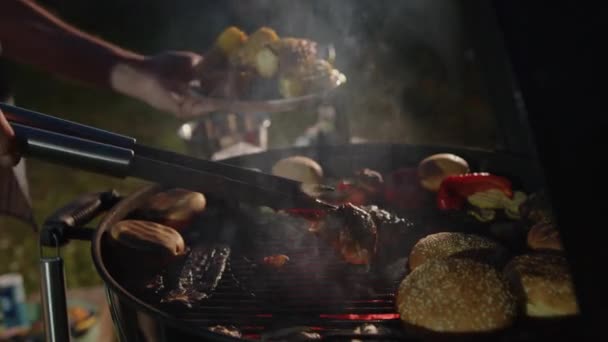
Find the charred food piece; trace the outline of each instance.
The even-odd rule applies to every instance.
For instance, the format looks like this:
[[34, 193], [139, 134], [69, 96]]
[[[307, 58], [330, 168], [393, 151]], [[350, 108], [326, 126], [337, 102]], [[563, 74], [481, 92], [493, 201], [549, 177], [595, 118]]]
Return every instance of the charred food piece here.
[[442, 333], [464, 333], [485, 332], [503, 329], [511, 325], [516, 317], [517, 311], [516, 300], [503, 276], [491, 266], [466, 259], [446, 258], [429, 261], [415, 269], [400, 285], [397, 296], [397, 309], [403, 322], [407, 324]]
[[325, 240], [332, 244], [335, 249], [341, 254], [345, 261], [352, 264], [370, 264], [372, 257], [376, 254], [377, 234], [377, 227], [370, 213], [359, 207], [349, 204], [345, 204], [339, 206], [336, 210], [332, 210], [319, 225], [319, 233]]
[[195, 246], [187, 255], [183, 264], [174, 271], [170, 270], [165, 276], [167, 278], [165, 283], [168, 290], [160, 302], [167, 303], [179, 303], [189, 307], [198, 302], [206, 298], [210, 297], [217, 286], [223, 275], [231, 252], [230, 248], [226, 246]]
[[505, 268], [505, 274], [526, 301], [526, 315], [534, 317], [552, 317], [576, 315], [579, 311], [572, 281], [567, 262], [563, 256], [548, 254], [528, 254], [515, 257]]
[[[422, 232], [416, 230], [417, 225], [412, 221], [408, 219], [400, 217], [386, 210], [380, 208], [377, 206], [374, 205], [361, 207], [370, 214], [377, 228], [377, 250], [374, 261], [375, 266], [382, 267], [386, 267], [393, 264], [397, 260], [407, 257], [411, 249], [421, 236]], [[407, 263], [403, 263], [404, 270]]]

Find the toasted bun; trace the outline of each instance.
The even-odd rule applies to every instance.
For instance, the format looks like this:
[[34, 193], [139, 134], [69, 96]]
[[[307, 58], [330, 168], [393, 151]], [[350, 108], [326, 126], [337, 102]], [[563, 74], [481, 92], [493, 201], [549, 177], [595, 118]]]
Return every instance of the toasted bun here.
[[470, 170], [468, 163], [462, 158], [453, 154], [445, 153], [431, 155], [419, 163], [418, 168], [418, 175], [422, 186], [426, 189], [434, 192], [438, 191], [441, 183], [447, 176], [468, 173]]
[[417, 268], [400, 284], [397, 296], [397, 308], [401, 318], [404, 323], [430, 330], [435, 332], [454, 333], [488, 332], [508, 327], [516, 317], [517, 311], [516, 299], [510, 291], [508, 285], [499, 272], [490, 266], [467, 259], [451, 258], [431, 260]]
[[323, 176], [323, 171], [320, 165], [315, 161], [310, 158], [302, 156], [293, 156], [278, 161], [272, 168], [272, 174], [278, 176], [284, 177], [304, 183], [317, 184], [321, 183]]
[[497, 243], [489, 239], [476, 235], [452, 232], [443, 232], [429, 235], [417, 242], [410, 253], [409, 260], [409, 266], [411, 271], [428, 261], [453, 256], [487, 257], [489, 261], [495, 261], [490, 259], [495, 257], [500, 258], [504, 253], [504, 249]]
[[515, 257], [505, 268], [505, 274], [526, 302], [526, 315], [534, 317], [550, 317], [574, 315], [578, 313], [578, 307], [571, 278], [566, 259], [562, 256], [551, 254], [528, 254]]
[[563, 250], [562, 247], [559, 231], [555, 227], [553, 223], [540, 223], [533, 226], [528, 233], [527, 240], [528, 245], [531, 249], [538, 250], [555, 250], [559, 251]]

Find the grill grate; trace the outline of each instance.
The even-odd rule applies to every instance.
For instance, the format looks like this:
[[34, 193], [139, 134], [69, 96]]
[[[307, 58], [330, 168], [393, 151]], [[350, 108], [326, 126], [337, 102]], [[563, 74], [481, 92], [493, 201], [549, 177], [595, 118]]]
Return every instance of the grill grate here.
[[[262, 333], [298, 326], [310, 327], [330, 339], [347, 336], [354, 337], [353, 332], [355, 328], [365, 323], [379, 324], [396, 334], [390, 336], [385, 334], [383, 338], [396, 338], [401, 336], [401, 326], [399, 318], [394, 309], [394, 292], [397, 285], [380, 287], [368, 293], [357, 291], [351, 291], [349, 287], [336, 287], [336, 284], [346, 282], [366, 284], [370, 275], [366, 273], [356, 273], [347, 278], [342, 278], [343, 268], [351, 266], [339, 261], [330, 249], [323, 250], [317, 255], [309, 255], [305, 246], [290, 253], [290, 262], [277, 271], [260, 271], [264, 266], [252, 261], [251, 256], [246, 257], [233, 253], [228, 267], [218, 286], [209, 298], [188, 309], [176, 306], [162, 306], [166, 310], [186, 324], [198, 327], [208, 327], [217, 325], [236, 326], [246, 339], [259, 339]], [[322, 264], [323, 274], [317, 277], [300, 272], [305, 268], [312, 272], [319, 269], [319, 260], [327, 261]], [[341, 296], [336, 296], [334, 291], [322, 291], [332, 287], [341, 292]], [[253, 289], [251, 285], [258, 282], [267, 286]]]

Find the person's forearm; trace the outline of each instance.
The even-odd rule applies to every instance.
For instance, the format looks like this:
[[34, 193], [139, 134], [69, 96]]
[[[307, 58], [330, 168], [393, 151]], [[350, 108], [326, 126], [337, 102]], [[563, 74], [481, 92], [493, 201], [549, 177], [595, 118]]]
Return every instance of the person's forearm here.
[[144, 59], [141, 55], [123, 49], [87, 34], [67, 24], [31, 1], [25, 0], [0, 0], [0, 43], [2, 47], [2, 56], [20, 63], [28, 64], [71, 79], [99, 86], [110, 86], [110, 73], [117, 64], [127, 64]]

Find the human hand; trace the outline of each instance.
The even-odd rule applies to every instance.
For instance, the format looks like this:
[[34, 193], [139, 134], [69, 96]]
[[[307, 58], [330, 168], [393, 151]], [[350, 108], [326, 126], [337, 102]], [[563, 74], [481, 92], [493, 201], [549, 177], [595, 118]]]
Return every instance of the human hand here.
[[19, 156], [15, 153], [14, 144], [14, 131], [1, 111], [0, 112], [0, 167], [10, 167], [16, 165], [19, 160]]
[[180, 118], [192, 117], [216, 110], [217, 106], [213, 100], [195, 96], [191, 92], [190, 87], [193, 81], [198, 79], [197, 72], [202, 61], [203, 57], [194, 53], [182, 51], [170, 51], [153, 56], [117, 64], [111, 72], [111, 82], [112, 88], [121, 93], [142, 101], [159, 110], [170, 112]]

